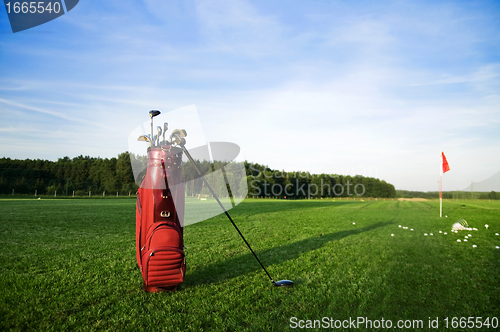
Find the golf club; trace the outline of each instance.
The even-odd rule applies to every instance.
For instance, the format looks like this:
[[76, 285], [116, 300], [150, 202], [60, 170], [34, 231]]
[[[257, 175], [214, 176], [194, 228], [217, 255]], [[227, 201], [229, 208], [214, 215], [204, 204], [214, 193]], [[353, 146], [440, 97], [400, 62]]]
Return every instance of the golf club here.
[[[259, 259], [243, 235], [234, 222], [229, 214], [220, 201], [218, 197], [208, 182], [197, 167], [195, 162], [185, 147], [185, 140], [184, 138], [187, 134], [185, 130], [176, 130], [171, 134], [171, 142], [172, 140], [172, 136], [175, 136], [174, 143], [182, 148], [182, 149], [199, 175], [218, 203], [223, 211], [231, 222], [241, 237], [256, 259], [271, 281], [274, 286], [278, 287], [282, 287], [293, 286], [293, 281], [289, 280], [282, 280], [275, 282]], [[181, 131], [185, 135], [181, 138]]]
[[140, 141], [150, 142], [150, 138], [149, 135], [142, 135], [140, 136], [139, 136], [137, 140]]
[[166, 122], [164, 122], [163, 135], [163, 144], [165, 144], [165, 135], [168, 129], [168, 123]]
[[157, 137], [158, 141], [157, 144], [159, 147], [160, 143], [160, 140], [162, 132], [162, 130], [161, 126], [157, 126], [157, 134], [158, 132]]
[[175, 141], [177, 145], [180, 145], [180, 139], [185, 137], [187, 136], [187, 132], [183, 129], [182, 130], [178, 129], [175, 129], [170, 136], [170, 140], [171, 144]]
[[[153, 138], [153, 118], [161, 113], [159, 110], [151, 110], [149, 113], [151, 121], [151, 138]], [[150, 147], [153, 146], [154, 142], [154, 140], [150, 141]]]

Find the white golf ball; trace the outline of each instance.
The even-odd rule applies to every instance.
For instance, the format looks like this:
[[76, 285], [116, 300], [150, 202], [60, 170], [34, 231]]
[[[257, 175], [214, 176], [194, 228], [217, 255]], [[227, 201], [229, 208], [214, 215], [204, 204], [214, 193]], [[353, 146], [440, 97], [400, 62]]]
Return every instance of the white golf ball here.
[[494, 234], [497, 236], [499, 236], [499, 233]]
[[464, 238], [464, 242], [467, 242], [469, 240], [465, 239]]
[[414, 229], [411, 229], [411, 231], [414, 231]]
[[447, 232], [444, 232], [444, 235], [447, 235]]
[[353, 222], [353, 226], [355, 223], [356, 222]]
[[391, 234], [391, 236], [394, 236], [394, 234]]
[[461, 242], [461, 240], [459, 239], [457, 239], [457, 242]]
[[468, 237], [471, 237], [473, 235], [469, 234], [468, 233]]
[[469, 236], [465, 236], [466, 240], [468, 237]]
[[446, 218], [449, 216], [445, 215]]
[[439, 231], [439, 233], [442, 233], [442, 231]]
[[426, 233], [424, 233], [424, 236], [428, 236], [428, 234]]
[[486, 228], [488, 229], [489, 227], [490, 226], [486, 224], [485, 227]]
[[433, 233], [430, 233], [431, 236], [433, 236]]
[[397, 227], [401, 228], [403, 226], [400, 225]]
[[476, 245], [471, 246], [474, 248], [475, 248], [478, 246]]
[[498, 246], [496, 246], [496, 249], [500, 249], [500, 247]]
[[478, 231], [478, 229], [477, 228], [473, 228], [474, 231]]

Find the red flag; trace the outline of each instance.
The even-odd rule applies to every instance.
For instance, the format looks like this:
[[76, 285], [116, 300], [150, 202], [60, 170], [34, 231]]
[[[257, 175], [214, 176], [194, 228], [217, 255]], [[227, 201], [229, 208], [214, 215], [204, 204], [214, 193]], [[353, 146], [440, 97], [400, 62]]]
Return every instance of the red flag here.
[[450, 170], [450, 168], [446, 158], [443, 152], [442, 153], [442, 169], [443, 173], [445, 173]]

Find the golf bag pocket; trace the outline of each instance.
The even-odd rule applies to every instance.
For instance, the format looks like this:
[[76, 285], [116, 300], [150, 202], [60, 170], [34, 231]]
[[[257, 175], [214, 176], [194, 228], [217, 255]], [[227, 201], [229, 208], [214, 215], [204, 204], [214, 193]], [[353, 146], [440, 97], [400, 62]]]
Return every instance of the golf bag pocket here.
[[143, 267], [142, 271], [144, 282], [144, 288], [148, 291], [154, 291], [164, 289], [174, 289], [183, 282], [186, 267], [185, 262], [185, 256], [183, 251], [177, 248], [169, 247], [160, 247], [155, 249], [151, 249], [145, 252], [142, 259], [143, 263]]
[[185, 259], [185, 254], [183, 250], [183, 241], [181, 231], [178, 223], [170, 222], [159, 222], [151, 225], [147, 233], [146, 241], [142, 249], [142, 273], [144, 281], [144, 286], [147, 291], [154, 291], [174, 289], [183, 282], [183, 278], [186, 270]]
[[144, 248], [150, 249], [159, 247], [166, 246], [177, 248], [183, 248], [183, 241], [180, 229], [176, 223], [153, 223], [149, 230]]

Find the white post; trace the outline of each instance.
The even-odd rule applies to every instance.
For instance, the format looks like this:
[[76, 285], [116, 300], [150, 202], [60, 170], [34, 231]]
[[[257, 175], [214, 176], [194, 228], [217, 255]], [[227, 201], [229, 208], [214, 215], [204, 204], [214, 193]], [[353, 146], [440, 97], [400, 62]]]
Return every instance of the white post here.
[[442, 217], [442, 190], [441, 192], [442, 184], [442, 177], [441, 175], [440, 188], [440, 217]]
[[443, 167], [443, 162], [442, 153], [441, 151], [441, 156], [440, 173], [440, 217], [442, 217], [442, 185]]

